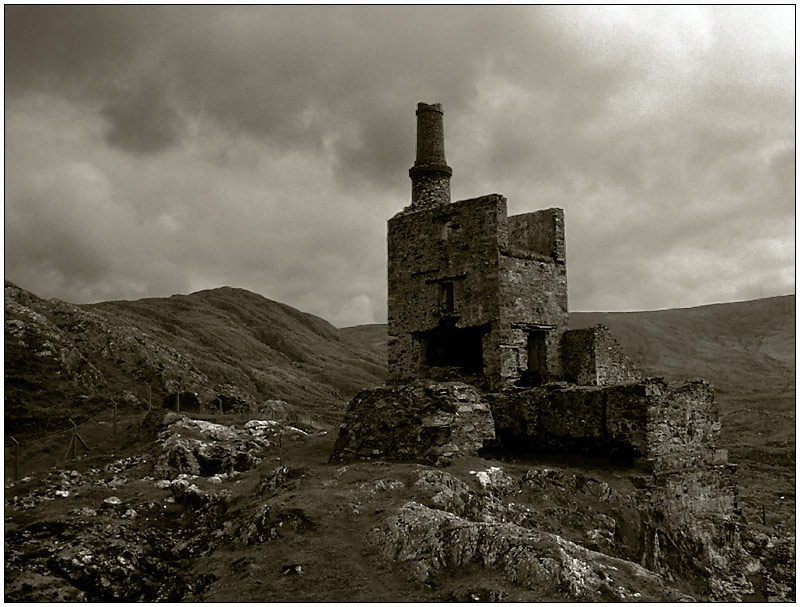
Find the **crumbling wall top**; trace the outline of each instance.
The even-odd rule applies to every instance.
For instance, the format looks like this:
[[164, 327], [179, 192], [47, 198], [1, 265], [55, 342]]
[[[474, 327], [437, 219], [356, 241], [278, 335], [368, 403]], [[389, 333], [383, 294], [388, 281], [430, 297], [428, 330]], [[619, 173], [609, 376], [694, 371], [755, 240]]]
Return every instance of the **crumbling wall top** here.
[[563, 263], [566, 259], [564, 220], [564, 210], [557, 207], [508, 217], [509, 233], [509, 254], [521, 257], [542, 256]]

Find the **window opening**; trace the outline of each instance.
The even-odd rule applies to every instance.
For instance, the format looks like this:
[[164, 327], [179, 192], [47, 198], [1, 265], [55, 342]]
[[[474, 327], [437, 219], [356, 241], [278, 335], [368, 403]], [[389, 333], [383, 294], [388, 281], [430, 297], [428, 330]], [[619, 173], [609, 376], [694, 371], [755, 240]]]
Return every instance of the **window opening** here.
[[454, 286], [452, 282], [445, 283], [440, 283], [439, 287], [440, 291], [439, 293], [440, 297], [440, 309], [442, 313], [451, 314], [454, 312]]
[[528, 334], [528, 342], [527, 346], [528, 358], [528, 370], [527, 368], [528, 382], [530, 385], [537, 386], [545, 382], [548, 375], [547, 356], [546, 332], [542, 331], [533, 331]]

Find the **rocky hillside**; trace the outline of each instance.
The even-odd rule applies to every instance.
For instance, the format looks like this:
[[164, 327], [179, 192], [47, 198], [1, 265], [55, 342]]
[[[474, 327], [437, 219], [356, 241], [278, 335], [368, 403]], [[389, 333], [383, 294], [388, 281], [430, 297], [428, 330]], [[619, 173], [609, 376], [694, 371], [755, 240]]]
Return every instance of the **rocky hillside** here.
[[160, 299], [109, 302], [93, 305], [76, 305], [56, 300], [44, 300], [6, 281], [5, 288], [5, 432], [19, 433], [64, 426], [68, 417], [80, 419], [108, 406], [112, 397], [122, 406], [142, 407], [151, 396], [155, 405], [174, 392], [197, 392], [201, 403], [211, 403], [220, 394], [234, 397], [240, 402], [257, 406], [269, 399], [284, 401], [297, 410], [328, 423], [337, 422], [348, 399], [361, 388], [382, 384], [386, 367], [376, 360], [372, 350], [349, 338], [324, 320], [241, 289], [223, 288]]
[[140, 451], [106, 459], [94, 456], [8, 486], [5, 493], [5, 599], [9, 601], [209, 601], [213, 602], [414, 601], [592, 601], [792, 600], [794, 596], [794, 542], [755, 528], [731, 529], [728, 541], [701, 549], [685, 524], [673, 524], [645, 490], [637, 489], [637, 476], [623, 469], [462, 458], [445, 469], [414, 463], [375, 461], [329, 462], [334, 434], [308, 431], [277, 421], [242, 418], [238, 423], [222, 423], [155, 411], [142, 421], [140, 432], [152, 432], [150, 440], [137, 442]]
[[[66, 417], [83, 417], [117, 399], [128, 411], [113, 442], [100, 440], [111, 428], [108, 420], [83, 424], [80, 430], [93, 450], [74, 461], [64, 457], [68, 434], [23, 443], [20, 479], [14, 481], [6, 451], [4, 599], [8, 601], [296, 601], [578, 601], [795, 600], [794, 489], [794, 297], [692, 309], [627, 315], [572, 315], [576, 326], [605, 322], [642, 370], [672, 378], [704, 376], [716, 385], [732, 461], [739, 463], [741, 518], [701, 522], [667, 515], [637, 471], [579, 457], [484, 459], [464, 456], [445, 468], [407, 462], [331, 461], [336, 433], [319, 425], [265, 417], [258, 405], [276, 399], [321, 421], [339, 423], [347, 399], [358, 389], [382, 383], [385, 372], [386, 326], [371, 325], [338, 330], [324, 321], [245, 291], [227, 288], [168, 298], [81, 306], [42, 299], [6, 283], [6, 430], [63, 426]], [[174, 391], [196, 391], [203, 404], [225, 394], [257, 407], [224, 413], [208, 410], [183, 415], [144, 406], [149, 385], [155, 404]], [[707, 531], [724, 532], [721, 542], [701, 542]], [[47, 466], [33, 467], [34, 446]]]

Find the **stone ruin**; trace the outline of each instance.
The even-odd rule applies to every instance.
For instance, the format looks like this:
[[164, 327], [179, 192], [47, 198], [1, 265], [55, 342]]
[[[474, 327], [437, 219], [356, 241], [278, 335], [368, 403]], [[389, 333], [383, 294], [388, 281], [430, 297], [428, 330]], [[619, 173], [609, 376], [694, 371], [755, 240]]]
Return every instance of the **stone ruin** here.
[[445, 159], [442, 105], [418, 103], [416, 160], [409, 172], [412, 182], [412, 202], [388, 221], [388, 285], [389, 379], [386, 386], [360, 392], [350, 403], [332, 455], [335, 460], [383, 458], [444, 464], [459, 456], [489, 452], [572, 454], [616, 459], [616, 463], [641, 469], [662, 479], [679, 475], [681, 483], [730, 487], [718, 496], [733, 507], [735, 497], [729, 477], [726, 452], [715, 448], [720, 426], [712, 388], [701, 379], [672, 385], [659, 378], [644, 379], [604, 325], [578, 330], [569, 330], [564, 215], [563, 209], [553, 208], [508, 217], [506, 199], [497, 193], [451, 203], [450, 182], [452, 171]]

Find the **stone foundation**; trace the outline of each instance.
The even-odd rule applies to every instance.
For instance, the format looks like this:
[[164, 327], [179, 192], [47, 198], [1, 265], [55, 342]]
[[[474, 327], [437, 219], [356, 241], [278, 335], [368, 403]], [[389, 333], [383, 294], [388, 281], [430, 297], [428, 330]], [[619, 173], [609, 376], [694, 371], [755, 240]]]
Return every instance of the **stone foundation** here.
[[715, 448], [720, 426], [713, 390], [709, 384], [699, 379], [681, 384], [669, 384], [662, 379], [652, 378], [635, 383], [602, 387], [579, 386], [567, 384], [553, 384], [536, 388], [511, 388], [487, 395], [493, 413], [498, 447], [505, 450], [562, 453], [580, 453], [588, 455], [620, 457], [658, 474], [697, 469], [726, 463], [725, 454]]
[[443, 464], [458, 456], [476, 455], [486, 441], [494, 438], [494, 424], [489, 406], [475, 388], [460, 382], [419, 382], [395, 387], [384, 387], [363, 391], [356, 395], [350, 403], [341, 426], [331, 459], [342, 461], [353, 459], [381, 459], [415, 461]]

